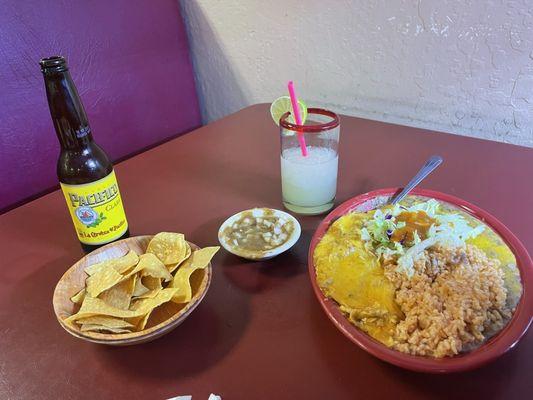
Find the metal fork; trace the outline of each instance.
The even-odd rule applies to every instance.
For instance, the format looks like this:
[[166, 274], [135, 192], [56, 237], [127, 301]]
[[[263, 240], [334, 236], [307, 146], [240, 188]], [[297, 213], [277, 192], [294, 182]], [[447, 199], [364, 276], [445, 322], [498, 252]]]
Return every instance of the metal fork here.
[[435, 155], [430, 157], [424, 165], [399, 194], [390, 201], [390, 204], [394, 205], [394, 204], [398, 203], [406, 197], [413, 188], [414, 188], [434, 170], [443, 162], [443, 158], [439, 156]]

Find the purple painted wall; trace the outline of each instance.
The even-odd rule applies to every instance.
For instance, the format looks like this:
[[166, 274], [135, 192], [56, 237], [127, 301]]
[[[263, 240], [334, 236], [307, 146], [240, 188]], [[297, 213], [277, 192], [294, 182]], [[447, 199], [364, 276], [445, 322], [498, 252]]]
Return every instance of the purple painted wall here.
[[84, 104], [95, 139], [114, 161], [201, 125], [200, 117], [186, 35], [176, 0], [73, 0], [66, 2], [54, 0], [3, 0], [0, 11], [0, 212], [57, 185], [56, 168], [59, 146], [49, 113], [42, 76], [38, 64], [40, 58], [53, 55], [62, 55], [67, 58], [72, 76]]

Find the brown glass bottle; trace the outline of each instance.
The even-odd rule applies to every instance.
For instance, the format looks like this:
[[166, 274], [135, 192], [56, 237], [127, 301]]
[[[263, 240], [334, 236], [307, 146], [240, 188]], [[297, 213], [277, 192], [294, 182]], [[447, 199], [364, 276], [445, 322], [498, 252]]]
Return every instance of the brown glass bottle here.
[[53, 122], [60, 144], [60, 153], [57, 165], [57, 174], [79, 239], [83, 249], [87, 252], [107, 243], [129, 236], [129, 230], [112, 164], [103, 150], [94, 142], [88, 120], [76, 88], [70, 75], [65, 58], [58, 56], [41, 59], [40, 64], [44, 78], [48, 102]]

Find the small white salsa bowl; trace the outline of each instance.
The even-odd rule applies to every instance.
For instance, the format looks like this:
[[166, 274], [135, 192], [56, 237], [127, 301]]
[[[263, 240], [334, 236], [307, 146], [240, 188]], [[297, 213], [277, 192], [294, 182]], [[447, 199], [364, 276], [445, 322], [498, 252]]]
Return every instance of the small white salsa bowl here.
[[[298, 240], [301, 234], [301, 227], [296, 218], [285, 212], [279, 210], [267, 208], [253, 208], [255, 209], [244, 210], [228, 218], [220, 227], [218, 233], [218, 238], [220, 243], [224, 249], [233, 254], [246, 259], [256, 261], [261, 261], [270, 259], [284, 252], [292, 247]], [[254, 217], [262, 217], [265, 213], [266, 209], [276, 217], [293, 222], [294, 228], [291, 234], [285, 242], [279, 246], [269, 250], [257, 252], [253, 252], [238, 247], [228, 242], [224, 236], [224, 231], [227, 227], [231, 226], [241, 218], [244, 213], [252, 212]]]

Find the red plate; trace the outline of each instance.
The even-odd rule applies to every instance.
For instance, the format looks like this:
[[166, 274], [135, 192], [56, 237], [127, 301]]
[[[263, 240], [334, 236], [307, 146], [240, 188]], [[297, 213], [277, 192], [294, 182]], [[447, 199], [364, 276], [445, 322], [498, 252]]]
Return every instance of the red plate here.
[[448, 373], [474, 369], [494, 360], [514, 347], [526, 332], [533, 320], [533, 262], [527, 251], [522, 244], [510, 230], [492, 215], [478, 207], [459, 198], [434, 191], [418, 189], [413, 190], [412, 194], [436, 199], [456, 206], [473, 216], [483, 221], [500, 235], [515, 255], [523, 286], [523, 293], [515, 312], [512, 318], [503, 330], [476, 350], [453, 357], [438, 359], [409, 355], [388, 348], [351, 324], [347, 318], [340, 311], [336, 302], [325, 297], [317, 285], [313, 256], [315, 247], [327, 230], [331, 222], [366, 202], [380, 196], [390, 196], [397, 192], [396, 188], [378, 190], [357, 196], [345, 202], [332, 211], [321, 223], [312, 238], [308, 256], [308, 267], [313, 289], [322, 307], [330, 319], [341, 332], [356, 344], [379, 359], [409, 370], [433, 373]]

